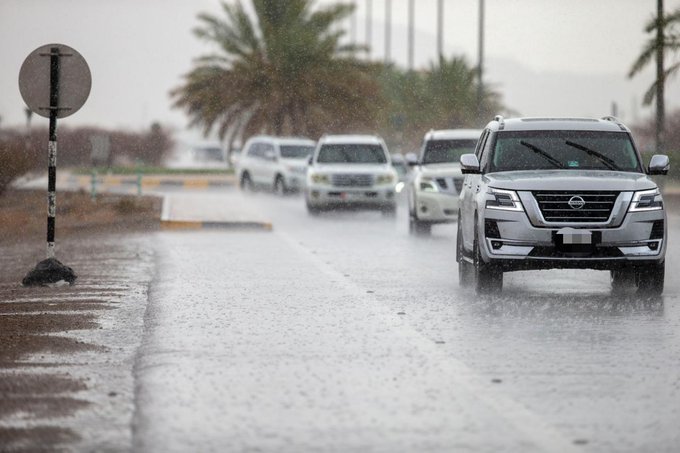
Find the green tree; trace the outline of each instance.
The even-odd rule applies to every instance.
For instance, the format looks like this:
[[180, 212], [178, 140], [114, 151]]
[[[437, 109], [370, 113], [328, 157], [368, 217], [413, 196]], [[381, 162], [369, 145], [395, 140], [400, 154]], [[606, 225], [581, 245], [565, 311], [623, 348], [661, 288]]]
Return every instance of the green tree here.
[[353, 129], [371, 130], [375, 124], [382, 100], [376, 77], [377, 67], [353, 58], [359, 47], [341, 44], [342, 31], [335, 25], [352, 12], [353, 6], [338, 4], [313, 10], [313, 0], [251, 0], [256, 18], [250, 17], [239, 0], [234, 4], [221, 3], [225, 18], [204, 14], [198, 16], [201, 25], [194, 30], [195, 36], [218, 45], [219, 53], [198, 58], [194, 67], [186, 76], [183, 84], [171, 92], [175, 107], [185, 110], [194, 126], [201, 126], [207, 135], [214, 127], [222, 139], [240, 134], [246, 137], [258, 133], [305, 135], [315, 137], [324, 132], [340, 132]]
[[664, 94], [665, 84], [669, 77], [676, 73], [680, 67], [680, 61], [665, 68], [664, 59], [666, 51], [677, 52], [680, 48], [680, 31], [678, 27], [680, 23], [680, 8], [669, 14], [664, 16], [663, 7], [663, 0], [657, 0], [657, 15], [648, 22], [645, 27], [646, 32], [655, 35], [645, 43], [641, 53], [633, 64], [628, 74], [629, 78], [634, 77], [653, 61], [656, 63], [656, 79], [644, 95], [643, 103], [649, 106], [656, 98], [656, 146], [658, 150], [663, 149], [663, 141], [665, 118], [665, 103]]
[[[432, 129], [469, 128], [483, 127], [478, 121], [477, 70], [469, 65], [464, 57], [452, 57], [451, 59], [441, 58], [437, 64], [432, 63], [428, 69], [420, 72], [404, 71], [391, 66], [385, 68], [381, 76], [381, 83], [385, 96], [388, 100], [388, 106], [383, 117], [383, 133], [392, 143], [406, 152], [415, 150], [426, 131]], [[499, 94], [485, 84], [481, 109], [484, 118], [490, 118], [504, 110]]]

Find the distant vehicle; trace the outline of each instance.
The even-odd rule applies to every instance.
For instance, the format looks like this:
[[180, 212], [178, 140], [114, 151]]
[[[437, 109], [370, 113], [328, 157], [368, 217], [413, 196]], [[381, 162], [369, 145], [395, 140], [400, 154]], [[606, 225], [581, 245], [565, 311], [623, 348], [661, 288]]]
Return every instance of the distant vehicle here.
[[220, 146], [214, 145], [204, 145], [202, 146], [195, 146], [192, 150], [192, 155], [193, 159], [197, 162], [224, 162], [225, 160], [224, 150]]
[[241, 188], [245, 190], [253, 190], [260, 187], [269, 189], [280, 195], [295, 191], [299, 191], [304, 188], [307, 165], [307, 160], [314, 150], [315, 142], [306, 138], [264, 136], [251, 137], [246, 143], [239, 160], [238, 169], [238, 175]]
[[397, 173], [391, 164], [390, 155], [382, 138], [370, 135], [327, 135], [320, 139], [313, 155], [310, 159], [305, 194], [307, 209], [313, 215], [321, 210], [337, 207], [359, 207], [377, 209], [388, 215], [396, 212], [395, 187], [397, 180]]
[[636, 286], [639, 292], [654, 295], [662, 294], [664, 285], [667, 226], [663, 200], [658, 187], [649, 175], [667, 174], [670, 159], [663, 155], [652, 156], [649, 167], [645, 168], [628, 128], [616, 119], [536, 118], [504, 119], [498, 116], [486, 126], [474, 153], [461, 156], [461, 168], [466, 177], [462, 192], [458, 223], [457, 256], [460, 285], [474, 284], [478, 293], [502, 290], [504, 272], [535, 269], [570, 268], [610, 270], [612, 289]]
[[432, 225], [453, 222], [457, 219], [459, 198], [464, 178], [461, 172], [459, 160], [460, 156], [474, 151], [478, 139], [481, 134], [481, 130], [469, 129], [455, 129], [453, 130], [432, 130], [425, 135], [419, 157], [418, 162], [410, 162], [414, 167], [414, 173], [408, 185], [409, 225], [409, 231], [413, 234], [425, 235], [430, 234]]

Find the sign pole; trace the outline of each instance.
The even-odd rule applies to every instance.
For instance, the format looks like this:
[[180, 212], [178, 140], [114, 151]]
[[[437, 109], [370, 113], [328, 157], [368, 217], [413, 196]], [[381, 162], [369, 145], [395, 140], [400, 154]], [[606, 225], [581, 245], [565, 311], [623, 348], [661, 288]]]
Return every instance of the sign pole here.
[[48, 162], [48, 183], [47, 242], [46, 259], [38, 263], [35, 268], [28, 273], [22, 281], [23, 286], [40, 286], [65, 283], [73, 284], [77, 277], [72, 269], [58, 261], [55, 256], [56, 204], [57, 129], [57, 119], [71, 115], [83, 105], [89, 94], [91, 86], [91, 74], [87, 64], [80, 54], [70, 47], [59, 44], [49, 44], [36, 49], [24, 61], [19, 74], [19, 87], [23, 98], [31, 111], [49, 119]]
[[47, 230], [47, 259], [55, 258], [55, 238], [56, 216], [56, 173], [57, 151], [57, 136], [56, 132], [59, 101], [60, 52], [58, 47], [52, 47], [50, 50], [50, 100], [48, 158], [48, 207]]

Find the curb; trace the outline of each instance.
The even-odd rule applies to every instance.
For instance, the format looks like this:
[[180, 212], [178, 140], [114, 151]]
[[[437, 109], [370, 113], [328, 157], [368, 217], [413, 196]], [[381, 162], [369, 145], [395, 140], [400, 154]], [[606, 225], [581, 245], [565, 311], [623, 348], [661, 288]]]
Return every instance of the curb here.
[[226, 222], [216, 221], [194, 221], [172, 220], [161, 220], [161, 230], [200, 230], [204, 229], [221, 230], [252, 230], [273, 231], [273, 224], [269, 222], [257, 222], [235, 221]]
[[200, 230], [204, 229], [221, 230], [250, 230], [273, 231], [273, 225], [271, 222], [261, 221], [245, 221], [241, 220], [225, 221], [210, 221], [188, 220], [179, 220], [170, 218], [170, 204], [168, 196], [164, 196], [163, 199], [160, 223], [161, 230], [173, 230], [178, 231], [185, 230]]
[[[143, 188], [173, 187], [177, 188], [194, 189], [203, 189], [211, 187], [230, 187], [235, 185], [234, 181], [227, 179], [220, 179], [222, 180], [200, 178], [182, 179], [167, 179], [169, 178], [143, 176], [141, 184]], [[137, 186], [137, 177], [107, 176], [103, 176], [97, 176], [95, 181], [97, 185], [106, 186]], [[92, 176], [70, 176], [68, 180], [70, 184], [75, 184], [82, 187], [91, 185], [92, 181]]]

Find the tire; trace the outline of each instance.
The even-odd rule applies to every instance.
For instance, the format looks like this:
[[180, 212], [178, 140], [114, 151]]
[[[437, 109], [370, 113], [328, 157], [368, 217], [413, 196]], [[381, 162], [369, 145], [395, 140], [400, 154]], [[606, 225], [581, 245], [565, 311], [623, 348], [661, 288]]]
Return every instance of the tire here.
[[254, 186], [251, 178], [248, 172], [244, 172], [241, 177], [240, 184], [240, 188], [245, 191], [248, 191], [253, 192], [254, 190]]
[[426, 222], [419, 221], [415, 215], [416, 214], [410, 214], [409, 219], [409, 232], [414, 235], [419, 236], [431, 236], [431, 224]]
[[634, 270], [627, 268], [622, 269], [610, 270], [610, 282], [612, 291], [623, 291], [632, 288], [636, 286], [636, 276]]
[[635, 271], [635, 281], [638, 288], [638, 294], [645, 296], [660, 296], [663, 292], [665, 280], [665, 262], [658, 264], [654, 264], [638, 267]]
[[459, 219], [456, 243], [456, 257], [458, 264], [458, 272], [459, 286], [464, 288], [472, 286], [474, 279], [474, 266], [464, 259], [464, 250], [462, 236], [462, 229]]
[[503, 283], [503, 272], [495, 266], [483, 262], [480, 251], [478, 238], [476, 236], [473, 247], [474, 274], [475, 290], [478, 295], [499, 293], [502, 291]]
[[285, 184], [285, 182], [282, 176], [281, 175], [277, 175], [274, 182], [273, 189], [274, 193], [280, 196], [285, 196], [288, 192], [288, 190]]
[[386, 217], [395, 217], [396, 215], [396, 205], [392, 204], [392, 205], [383, 206], [380, 210], [383, 216]]
[[316, 216], [321, 212], [321, 208], [320, 208], [309, 203], [309, 201], [306, 201], [306, 207], [309, 215]]

